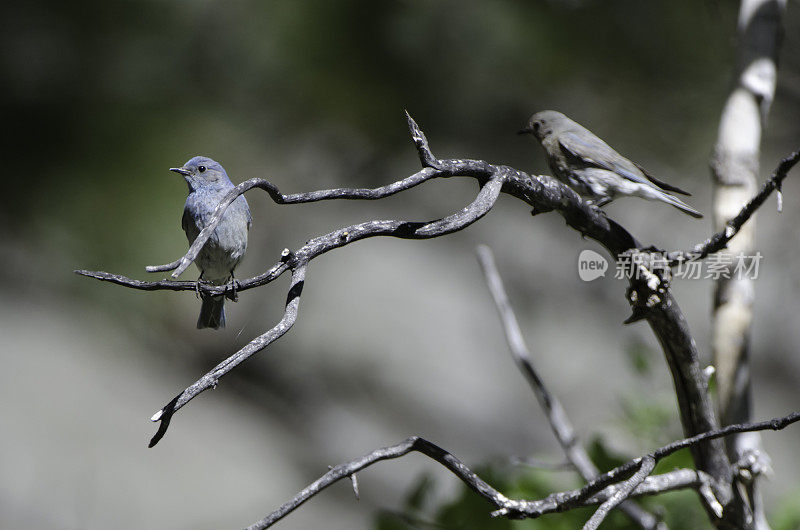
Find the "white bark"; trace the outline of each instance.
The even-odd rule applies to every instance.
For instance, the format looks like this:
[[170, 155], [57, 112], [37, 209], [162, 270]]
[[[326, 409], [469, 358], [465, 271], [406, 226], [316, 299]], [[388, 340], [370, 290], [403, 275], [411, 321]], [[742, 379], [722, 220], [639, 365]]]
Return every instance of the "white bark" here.
[[[714, 183], [714, 222], [716, 229], [721, 229], [754, 194], [758, 181], [760, 147], [762, 132], [775, 92], [777, 73], [777, 58], [781, 37], [781, 20], [786, 0], [742, 0], [739, 17], [739, 50], [735, 81], [721, 116], [718, 137], [711, 160]], [[731, 269], [731, 279], [718, 280], [715, 290], [712, 346], [716, 368], [719, 410], [723, 425], [749, 421], [751, 410], [749, 344], [753, 313], [754, 286], [752, 278], [735, 278]], [[769, 468], [769, 460], [761, 445], [758, 433], [745, 433], [728, 439], [728, 453], [733, 462], [749, 462], [757, 468], [756, 472]], [[740, 254], [751, 255], [755, 252], [755, 219], [751, 219], [730, 243], [728, 251], [733, 258]], [[743, 493], [753, 509], [756, 530], [769, 529], [755, 477]]]

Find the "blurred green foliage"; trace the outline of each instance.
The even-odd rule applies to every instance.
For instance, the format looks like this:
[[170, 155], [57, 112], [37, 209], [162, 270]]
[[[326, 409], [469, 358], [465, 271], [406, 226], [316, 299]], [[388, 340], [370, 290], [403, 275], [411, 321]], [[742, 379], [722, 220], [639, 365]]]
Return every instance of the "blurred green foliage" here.
[[[512, 153], [528, 161], [512, 134], [532, 111], [553, 105], [591, 121], [592, 113], [625, 125], [619, 134], [635, 140], [641, 128], [657, 131], [649, 147], [677, 147], [709, 122], [713, 124], [726, 84], [732, 52], [729, 43], [736, 10], [735, 2], [704, 3], [699, 9], [695, 1], [534, 2], [404, 1], [183, 2], [82, 0], [66, 3], [37, 0], [6, 5], [4, 20], [14, 20], [0, 36], [0, 89], [9, 136], [4, 146], [6, 171], [16, 176], [8, 184], [39, 199], [20, 201], [5, 193], [3, 213], [9, 234], [48, 232], [55, 221], [77, 238], [111, 243], [121, 231], [151, 234], [166, 223], [180, 185], [168, 179], [164, 169], [202, 151], [217, 156], [236, 173], [243, 167], [272, 171], [288, 162], [283, 146], [301, 144], [304, 133], [331, 130], [348, 139], [341, 154], [343, 162], [359, 152], [377, 164], [409, 148], [401, 110], [407, 107], [429, 129], [464, 144], [465, 153], [502, 160]], [[98, 261], [126, 263], [141, 249], [119, 249], [110, 244], [88, 244], [81, 250], [100, 253]], [[677, 113], [691, 118], [681, 122], [664, 118]], [[113, 215], [118, 224], [97, 223]]]
[[[33, 0], [3, 5], [4, 32], [0, 32], [0, 97], [6, 129], [0, 235], [4, 238], [3, 253], [20, 246], [26, 259], [0, 269], [0, 279], [9, 286], [44, 267], [75, 296], [109, 297], [102, 306], [133, 314], [149, 303], [151, 299], [104, 288], [80, 289], [69, 271], [77, 266], [140, 274], [143, 265], [173, 258], [186, 245], [179, 223], [185, 188], [166, 169], [200, 153], [216, 157], [228, 168], [234, 181], [267, 174], [289, 192], [329, 186], [376, 185], [416, 168], [401, 111], [408, 108], [438, 146], [454, 156], [469, 156], [536, 170], [545, 165], [529, 144], [516, 142], [515, 131], [533, 111], [557, 107], [626, 150], [670, 168], [665, 178], [679, 186], [681, 178], [705, 177], [705, 167], [733, 63], [738, 2], [682, 0], [537, 1], [409, 0], [178, 1]], [[375, 526], [382, 529], [422, 526], [423, 519], [450, 528], [575, 528], [589, 517], [586, 510], [521, 522], [488, 519], [489, 505], [466, 488], [452, 501], [434, 506], [426, 504], [436, 485], [424, 476], [410, 492], [402, 514], [381, 513]], [[549, 471], [513, 471], [493, 465], [480, 470], [483, 477], [508, 495], [535, 499], [566, 485]], [[797, 140], [800, 97], [779, 85], [780, 111], [772, 114], [769, 131], [778, 151]], [[646, 440], [656, 440], [666, 414], [658, 403], [624, 401], [622, 421]], [[644, 501], [647, 506], [662, 506], [672, 528], [698, 528], [698, 503], [691, 492], [679, 492]], [[620, 460], [599, 438], [590, 443], [591, 452], [603, 469]], [[798, 507], [790, 502], [776, 516], [776, 529], [798, 528]], [[779, 78], [798, 79], [798, 54], [785, 55]], [[630, 354], [639, 374], [648, 375], [652, 357], [637, 347]], [[659, 464], [659, 469], [687, 465], [685, 454]], [[788, 49], [800, 34], [795, 21], [786, 31]], [[626, 521], [616, 513], [610, 526], [625, 528]]]
[[[374, 522], [374, 530], [405, 530], [423, 528], [478, 530], [555, 530], [580, 528], [590, 517], [595, 508], [584, 508], [544, 516], [538, 519], [517, 521], [489, 516], [494, 507], [466, 486], [460, 483], [456, 496], [442, 501], [436, 493], [436, 483], [430, 475], [421, 475], [409, 489], [405, 500], [399, 510], [378, 512]], [[513, 499], [541, 499], [552, 493], [580, 487], [585, 483], [577, 479], [577, 474], [506, 464], [481, 465], [476, 471], [479, 476], [506, 496]], [[674, 413], [661, 400], [658, 394], [636, 395], [621, 399], [621, 415], [618, 428], [629, 433], [639, 446], [654, 448], [666, 444], [680, 436], [674, 432]], [[642, 507], [662, 518], [672, 530], [692, 530], [709, 527], [708, 519], [694, 490], [682, 490], [636, 500]], [[585, 445], [591, 459], [602, 473], [610, 470], [639, 455], [635, 454], [624, 455], [615, 450], [600, 436], [594, 436]], [[643, 342], [634, 342], [627, 347], [628, 368], [645, 383], [652, 380], [651, 364], [656, 353]], [[788, 495], [769, 518], [776, 530], [800, 530], [800, 507], [797, 503], [800, 491]], [[685, 448], [657, 462], [653, 475], [665, 473], [678, 468], [695, 468], [690, 451]], [[616, 509], [604, 522], [604, 527], [626, 530], [639, 528]]]
[[[179, 230], [162, 231], [178, 222], [182, 185], [165, 170], [201, 152], [221, 160], [236, 181], [257, 173], [302, 186], [313, 174], [331, 177], [346, 171], [348, 181], [329, 184], [372, 185], [384, 182], [399, 157], [413, 164], [401, 110], [408, 109], [437, 140], [436, 146], [458, 145], [453, 155], [483, 158], [528, 168], [544, 162], [512, 134], [533, 111], [549, 107], [563, 110], [647, 164], [647, 153], [671, 167], [666, 176], [677, 184], [689, 165], [703, 170], [729, 80], [734, 51], [737, 2], [680, 0], [547, 1], [395, 0], [185, 2], [80, 0], [68, 3], [35, 0], [4, 5], [5, 30], [0, 35], [0, 99], [8, 134], [3, 145], [7, 192], [3, 194], [0, 229], [6, 237], [76, 254], [88, 265], [98, 262], [115, 269], [162, 255], [182, 241]], [[797, 124], [788, 119], [798, 98], [789, 98], [772, 125], [790, 139]], [[115, 245], [118, 239], [148, 241], [149, 247]], [[782, 70], [798, 70], [795, 56], [782, 61]]]
[[[379, 530], [408, 530], [412, 528], [438, 528], [480, 530], [555, 530], [580, 528], [590, 517], [595, 508], [585, 508], [547, 515], [535, 520], [514, 521], [502, 518], [492, 519], [488, 514], [495, 508], [462, 483], [455, 498], [436, 503], [435, 482], [429, 475], [422, 475], [410, 489], [400, 511], [383, 511], [376, 515], [374, 529]], [[541, 499], [552, 493], [580, 487], [584, 484], [573, 471], [562, 472], [511, 465], [482, 465], [476, 473], [510, 499]], [[663, 404], [657, 394], [638, 395], [621, 400], [622, 414], [619, 427], [641, 446], [652, 449], [670, 442], [680, 435], [673, 434], [674, 413]], [[684, 490], [637, 500], [644, 508], [661, 517], [672, 530], [692, 530], [709, 527], [709, 522], [694, 491]], [[588, 454], [601, 473], [608, 471], [639, 455], [618, 453], [600, 436], [593, 436], [585, 445]], [[645, 383], [653, 379], [649, 367], [655, 352], [644, 343], [634, 341], [627, 350], [628, 368]], [[689, 449], [683, 449], [659, 461], [653, 471], [653, 475], [679, 468], [695, 468]], [[615, 509], [603, 524], [607, 528], [633, 530], [639, 527]], [[776, 523], [779, 528], [787, 528], [800, 517], [800, 511], [788, 505], [776, 513]]]
[[773, 530], [800, 530], [800, 503], [797, 502], [800, 497], [800, 489], [797, 490], [786, 496], [775, 511], [774, 516], [771, 521]]
[[[34, 0], [2, 7], [7, 28], [0, 36], [0, 99], [8, 131], [3, 151], [7, 190], [2, 199], [0, 232], [16, 243], [61, 249], [63, 259], [118, 270], [171, 254], [184, 241], [177, 227], [183, 185], [165, 170], [201, 152], [221, 160], [235, 181], [261, 174], [306, 190], [321, 180], [330, 185], [375, 185], [414, 166], [401, 110], [409, 109], [434, 139], [454, 155], [484, 158], [529, 169], [544, 168], [543, 160], [512, 134], [533, 111], [549, 107], [563, 110], [632, 154], [649, 153], [671, 167], [666, 176], [680, 186], [685, 163], [704, 168], [733, 61], [737, 1], [697, 2], [693, 0], [535, 1], [390, 0], [185, 2], [80, 0], [68, 3]], [[149, 245], [118, 245], [117, 241], [147, 241]], [[795, 58], [789, 57], [781, 66], [792, 69]]]

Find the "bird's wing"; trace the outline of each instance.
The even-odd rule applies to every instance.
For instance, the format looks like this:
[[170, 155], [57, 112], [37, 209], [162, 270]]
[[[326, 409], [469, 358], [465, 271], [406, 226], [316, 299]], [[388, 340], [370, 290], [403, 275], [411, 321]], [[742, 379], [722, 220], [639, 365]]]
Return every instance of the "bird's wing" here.
[[188, 232], [188, 227], [190, 222], [188, 209], [184, 208], [183, 214], [182, 216], [181, 225], [184, 231], [184, 232]]
[[181, 225], [183, 229], [186, 234], [188, 240], [191, 244], [195, 240], [200, 231], [197, 223], [192, 215], [189, 207], [185, 206], [184, 211], [182, 216]]
[[654, 177], [639, 164], [634, 163], [639, 170], [646, 176], [646, 178], [659, 187], [665, 190], [670, 191], [688, 196], [692, 194], [682, 189], [662, 181]]
[[655, 178], [639, 165], [623, 157], [604, 142], [593, 135], [588, 140], [572, 132], [564, 132], [558, 136], [561, 149], [573, 163], [578, 163], [585, 166], [602, 168], [615, 173], [631, 181], [646, 184], [653, 184], [664, 190], [690, 196], [691, 194], [677, 187]]
[[593, 135], [589, 138], [583, 138], [572, 132], [564, 132], [558, 135], [559, 146], [570, 161], [586, 167], [594, 167], [608, 170], [634, 182], [652, 185], [643, 172], [634, 164], [623, 157], [602, 140]]

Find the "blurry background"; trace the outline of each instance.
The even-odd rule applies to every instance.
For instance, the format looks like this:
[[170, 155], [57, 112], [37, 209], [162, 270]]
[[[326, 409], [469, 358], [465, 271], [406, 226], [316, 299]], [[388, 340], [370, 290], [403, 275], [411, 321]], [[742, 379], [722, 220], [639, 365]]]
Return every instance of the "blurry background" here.
[[[254, 176], [267, 177], [285, 192], [382, 185], [419, 170], [402, 112], [406, 108], [420, 122], [437, 156], [480, 158], [538, 172], [547, 171], [538, 145], [514, 134], [532, 112], [553, 107], [567, 113], [661, 178], [693, 192], [692, 205], [709, 212], [710, 182], [707, 162], [733, 66], [737, 1], [452, 1], [132, 2], [21, 2], [4, 6], [0, 50], [4, 123], [0, 288], [0, 528], [238, 528], [267, 514], [333, 465], [417, 433], [448, 449], [470, 465], [503, 462], [511, 455], [532, 455], [554, 462], [563, 460], [538, 405], [513, 365], [474, 255], [477, 243], [491, 244], [539, 368], [585, 440], [596, 438], [617, 454], [633, 455], [680, 436], [670, 377], [646, 325], [622, 326], [628, 312], [621, 280], [579, 281], [576, 270], [579, 251], [599, 245], [580, 239], [555, 213], [532, 219], [525, 204], [505, 196], [483, 221], [462, 232], [433, 241], [368, 240], [321, 257], [311, 263], [296, 328], [176, 414], [166, 438], [149, 450], [150, 415], [211, 367], [279, 320], [289, 276], [228, 304], [228, 328], [220, 332], [194, 329], [200, 303], [191, 292], [141, 292], [76, 276], [73, 268], [100, 269], [145, 279], [144, 265], [171, 262], [188, 247], [179, 223], [187, 186], [169, 169], [200, 153], [222, 162], [235, 183]], [[753, 343], [756, 419], [770, 418], [799, 408], [800, 174], [785, 183], [785, 213], [777, 215], [773, 198], [758, 214], [758, 239], [762, 260]], [[258, 190], [248, 193], [254, 219], [248, 254], [236, 273], [241, 279], [261, 272], [276, 261], [281, 250], [345, 225], [374, 218], [433, 219], [459, 209], [474, 197], [475, 181], [454, 179], [425, 185], [387, 200], [277, 207]], [[280, 528], [369, 528], [379, 512], [396, 512], [423, 472], [431, 475], [442, 503], [456, 495], [457, 480], [422, 456], [409, 456], [362, 472], [360, 503], [345, 482], [332, 487], [280, 524]], [[800, 4], [789, 2], [776, 98], [763, 144], [761, 175], [766, 176], [800, 141]], [[643, 240], [668, 248], [686, 248], [710, 235], [710, 220], [696, 221], [666, 206], [631, 199], [614, 202], [606, 210]], [[776, 469], [766, 499], [775, 518], [800, 500], [799, 428], [764, 435]], [[711, 282], [685, 280], [673, 288], [707, 357]]]

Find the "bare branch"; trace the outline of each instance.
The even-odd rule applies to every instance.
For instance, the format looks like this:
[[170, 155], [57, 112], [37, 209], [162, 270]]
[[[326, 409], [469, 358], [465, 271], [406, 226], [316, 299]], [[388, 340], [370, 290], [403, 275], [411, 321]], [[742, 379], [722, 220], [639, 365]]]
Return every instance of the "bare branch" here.
[[248, 527], [248, 530], [268, 528], [293, 511], [309, 499], [332, 484], [380, 461], [398, 458], [415, 451], [421, 453], [442, 464], [477, 493], [497, 506], [502, 506], [509, 501], [506, 497], [486, 483], [470, 470], [458, 459], [447, 451], [420, 437], [411, 437], [396, 445], [387, 447], [376, 450], [356, 460], [334, 467], [319, 479], [311, 484], [268, 516]]
[[737, 424], [724, 427], [715, 431], [705, 433], [678, 441], [672, 443], [659, 449], [652, 454], [658, 460], [679, 450], [696, 444], [705, 440], [718, 438], [730, 435], [736, 433], [751, 432], [769, 430], [781, 430], [790, 425], [800, 420], [800, 412], [794, 412], [782, 417], [759, 422]]
[[[545, 513], [570, 509], [583, 505], [588, 500], [593, 498], [611, 484], [627, 479], [632, 476], [641, 468], [643, 460], [652, 457], [657, 462], [663, 458], [681, 449], [695, 446], [705, 441], [720, 438], [734, 433], [759, 431], [771, 429], [780, 430], [791, 424], [800, 420], [800, 412], [795, 412], [783, 417], [761, 422], [733, 425], [674, 442], [642, 457], [636, 458], [603, 474], [596, 477], [580, 489], [571, 491], [552, 494], [546, 498], [533, 504], [527, 504], [523, 512], [517, 515], [528, 517], [536, 517]], [[712, 508], [719, 518], [722, 514], [721, 503], [716, 496], [716, 480], [710, 473], [711, 480], [702, 482], [712, 490], [702, 495], [704, 502], [713, 501]], [[505, 511], [499, 515], [509, 515], [511, 511]]]
[[[533, 391], [549, 422], [554, 435], [564, 451], [569, 461], [584, 479], [588, 481], [597, 476], [598, 470], [579, 441], [572, 425], [560, 401], [549, 391], [533, 365], [532, 359], [513, 309], [509, 300], [491, 250], [488, 246], [482, 245], [477, 248], [478, 259], [502, 322], [507, 342], [515, 362]], [[624, 502], [619, 508], [642, 528], [651, 529], [657, 528], [659, 524], [658, 519], [632, 502]]]
[[[148, 446], [153, 447], [165, 434], [173, 414], [200, 393], [216, 385], [219, 379], [243, 361], [264, 348], [287, 332], [294, 323], [297, 316], [297, 306], [305, 275], [306, 264], [312, 259], [328, 251], [365, 238], [383, 235], [413, 239], [420, 239], [440, 236], [465, 228], [483, 216], [491, 209], [500, 193], [501, 185], [500, 180], [492, 179], [483, 186], [473, 203], [454, 214], [445, 218], [427, 223], [412, 223], [400, 221], [372, 221], [352, 226], [311, 240], [295, 253], [290, 253], [293, 261], [285, 267], [295, 266], [284, 318], [271, 330], [253, 340], [240, 350], [221, 363], [185, 390], [152, 417], [152, 421], [161, 421], [161, 425]], [[277, 277], [280, 266], [276, 265], [273, 276]]]
[[[655, 495], [681, 489], [691, 488], [696, 490], [700, 490], [704, 488], [710, 491], [710, 484], [714, 479], [706, 473], [693, 469], [676, 469], [669, 472], [657, 475], [647, 477], [640, 485], [635, 488], [631, 494], [632, 497]], [[606, 499], [617, 492], [624, 484], [612, 484], [605, 488], [599, 496]], [[589, 498], [593, 505], [597, 503], [596, 495]]]
[[[647, 477], [653, 466], [658, 460], [679, 449], [697, 444], [706, 439], [722, 437], [737, 432], [772, 429], [779, 430], [800, 419], [800, 412], [795, 412], [785, 417], [757, 423], [738, 425], [675, 442], [641, 458], [637, 458], [599, 477], [580, 489], [552, 494], [543, 499], [534, 501], [509, 499], [480, 478], [455, 456], [434, 444], [420, 437], [411, 437], [396, 445], [378, 449], [358, 459], [336, 466], [269, 515], [250, 526], [248, 530], [268, 528], [299, 507], [308, 500], [332, 484], [380, 461], [398, 458], [414, 451], [421, 453], [440, 463], [454, 474], [472, 490], [499, 509], [491, 515], [513, 518], [533, 518], [550, 513], [561, 512], [578, 507], [605, 503], [612, 498], [620, 500], [630, 496], [651, 495], [682, 488], [709, 489], [708, 485], [714, 481], [713, 477], [701, 471], [682, 469], [652, 477]], [[614, 483], [631, 477], [637, 478], [620, 484]]]
[[152, 416], [151, 421], [160, 421], [159, 427], [149, 444], [152, 449], [166, 433], [174, 413], [202, 392], [210, 388], [215, 388], [219, 379], [245, 360], [282, 336], [292, 327], [297, 318], [300, 299], [304, 283], [306, 264], [302, 264], [293, 271], [291, 283], [288, 293], [284, 315], [276, 326], [253, 340], [237, 352], [218, 365], [178, 395], [164, 407]]
[[[663, 458], [681, 449], [695, 446], [705, 441], [716, 439], [736, 433], [769, 430], [780, 430], [791, 424], [800, 420], [800, 412], [794, 412], [786, 416], [756, 423], [749, 423], [732, 425], [680, 440], [658, 449], [650, 454], [657, 462]], [[564, 502], [579, 502], [589, 497], [613, 482], [630, 477], [639, 469], [642, 463], [642, 458], [636, 458], [595, 478], [580, 490], [579, 494]]]
[[[182, 281], [180, 282], [168, 280], [154, 281], [143, 281], [130, 278], [123, 275], [114, 274], [102, 271], [79, 270], [75, 270], [74, 273], [84, 276], [139, 290], [151, 291], [160, 290], [170, 290], [175, 291], [194, 290], [198, 282], [192, 281]], [[205, 290], [206, 284], [200, 284], [201, 290]], [[178, 261], [168, 264], [177, 266]], [[220, 294], [225, 291], [220, 290]]]
[[[661, 345], [673, 379], [684, 434], [690, 436], [716, 430], [719, 426], [700, 362], [699, 353], [685, 317], [671, 294], [668, 292], [663, 295], [663, 302], [656, 311], [647, 311], [646, 316], [649, 324]], [[724, 506], [731, 498], [731, 467], [724, 450], [723, 441], [711, 439], [709, 441], [691, 446], [692, 455], [698, 469], [705, 471], [714, 477], [715, 495]]]
[[511, 306], [500, 275], [497, 269], [491, 249], [487, 246], [482, 245], [477, 248], [478, 259], [502, 322], [505, 335], [514, 360], [534, 393], [548, 420], [555, 437], [563, 449], [568, 459], [583, 477], [588, 480], [595, 476], [598, 471], [583, 448], [578, 442], [575, 432], [559, 400], [550, 393], [535, 368], [514, 312]]
[[583, 527], [583, 530], [596, 530], [611, 510], [624, 501], [630, 496], [634, 489], [640, 485], [652, 472], [656, 463], [655, 459], [651, 456], [647, 456], [643, 458], [640, 468], [632, 477], [621, 484], [619, 489], [617, 490], [605, 500]]
[[[281, 261], [261, 275], [243, 282], [243, 289], [269, 283], [286, 271], [295, 269], [323, 253], [361, 239], [381, 235], [411, 239], [420, 239], [436, 237], [462, 229], [483, 216], [493, 205], [501, 191], [525, 201], [537, 213], [555, 210], [578, 232], [599, 242], [615, 257], [628, 250], [643, 248], [627, 230], [607, 217], [600, 209], [586, 202], [571, 189], [548, 175], [533, 176], [507, 166], [495, 165], [480, 160], [458, 159], [439, 160], [434, 157], [422, 132], [414, 121], [407, 117], [418, 154], [424, 166], [431, 170], [379, 189], [376, 195], [396, 193], [435, 176], [442, 177], [465, 176], [475, 178], [481, 187], [478, 197], [470, 206], [444, 219], [427, 223], [400, 221], [370, 221], [335, 231], [310, 241], [295, 253], [287, 252]], [[663, 347], [674, 381], [684, 433], [690, 436], [716, 429], [718, 425], [700, 366], [698, 352], [680, 308], [665, 286], [654, 296], [648, 296], [647, 288], [632, 280], [628, 298], [633, 307], [635, 319], [646, 318]], [[712, 476], [715, 497], [726, 507], [733, 495], [731, 489], [733, 470], [720, 441], [710, 439], [690, 446], [697, 466]], [[80, 272], [85, 275], [140, 289], [177, 288], [158, 282], [148, 284], [105, 273]], [[278, 203], [285, 199], [273, 185], [260, 179], [250, 179], [226, 197], [228, 203], [234, 199], [233, 195], [254, 187], [261, 187]], [[306, 197], [310, 200], [323, 200], [340, 198], [358, 199], [371, 194], [344, 190], [330, 190]], [[229, 287], [202, 287], [204, 291], [215, 294], [226, 293]], [[177, 273], [195, 258], [188, 253], [181, 260]], [[199, 235], [194, 244], [201, 246], [213, 227], [209, 225], [207, 233]], [[226, 205], [223, 200], [215, 212], [215, 218], [220, 217]], [[169, 417], [174, 410], [168, 405], [161, 416]], [[183, 281], [176, 290], [184, 290], [189, 286]], [[296, 199], [301, 203], [303, 194], [298, 194]], [[631, 296], [640, 292], [645, 296]]]
[[372, 189], [350, 188], [343, 188], [283, 195], [275, 191], [280, 200], [274, 201], [280, 204], [291, 204], [306, 203], [329, 200], [378, 200], [412, 188], [433, 178], [442, 176], [440, 171], [426, 167], [420, 171], [402, 180], [380, 187]]
[[[299, 261], [309, 261], [326, 252], [369, 237], [388, 236], [406, 239], [424, 239], [442, 236], [465, 228], [485, 215], [495, 202], [502, 186], [498, 179], [488, 179], [486, 183], [494, 182], [482, 189], [475, 201], [457, 213], [442, 219], [426, 222], [418, 222], [395, 220], [378, 220], [355, 224], [312, 239], [299, 249], [290, 253], [291, 259], [284, 258], [260, 275], [236, 282], [236, 293], [271, 283]], [[406, 179], [374, 190], [358, 189], [346, 189], [328, 190], [299, 194], [283, 195], [271, 183], [256, 178], [245, 182], [250, 187], [234, 188], [219, 205], [228, 205], [240, 194], [253, 187], [261, 187], [270, 190], [270, 197], [279, 197], [278, 204], [289, 204], [336, 199], [379, 199], [409, 188], [433, 177], [442, 175], [428, 168]], [[166, 280], [149, 282], [101, 271], [75, 270], [77, 274], [139, 290], [155, 290], [194, 291], [199, 289], [210, 294], [226, 294], [234, 289], [230, 284], [219, 286]], [[149, 271], [173, 270], [181, 263], [191, 264], [202, 244], [195, 253], [193, 244], [185, 256], [169, 264], [148, 267]], [[207, 228], [216, 226], [224, 213], [218, 206]], [[195, 243], [203, 237], [208, 238], [213, 231], [204, 229], [196, 239]]]
[[[275, 185], [264, 179], [254, 178], [243, 182], [231, 189], [217, 206], [208, 223], [199, 234], [183, 257], [169, 264], [146, 267], [149, 272], [161, 272], [174, 269], [172, 277], [177, 278], [195, 259], [220, 221], [227, 207], [240, 195], [253, 188], [264, 189], [277, 204], [293, 204], [337, 199], [368, 200], [380, 199], [408, 189], [434, 177], [469, 176], [476, 178], [482, 187], [492, 180], [501, 182], [502, 190], [524, 200], [536, 208], [537, 213], [556, 210], [563, 214], [570, 225], [584, 234], [611, 245], [608, 249], [616, 254], [637, 246], [635, 240], [620, 226], [606, 218], [601, 210], [585, 202], [569, 187], [546, 175], [532, 176], [510, 167], [493, 165], [481, 160], [437, 160], [431, 152], [426, 137], [414, 120], [406, 113], [408, 123], [423, 166], [423, 170], [403, 180], [375, 189], [351, 189], [345, 188], [287, 195], [280, 193]], [[126, 284], [123, 277], [118, 277], [115, 283], [141, 289], [145, 283], [132, 281]], [[81, 274], [103, 280], [102, 273], [93, 273], [89, 271], [75, 271]], [[423, 237], [435, 237], [449, 232], [445, 231]], [[208, 289], [218, 295], [218, 289]]]
[[[720, 249], [730, 258], [735, 254], [740, 261], [756, 252], [756, 225], [754, 217], [740, 230], [731, 223], [733, 216], [740, 212], [758, 187], [761, 143], [777, 84], [779, 53], [781, 47], [786, 0], [740, 0], [737, 57], [734, 74], [735, 78], [721, 113], [717, 139], [712, 151], [710, 166], [713, 185], [713, 221], [715, 230], [723, 230], [727, 239], [729, 232], [736, 232], [736, 239], [731, 242], [725, 241]], [[750, 421], [752, 416], [752, 396], [750, 352], [754, 306], [755, 281], [748, 275], [729, 274], [714, 281], [711, 351], [716, 369], [716, 399], [722, 425]], [[748, 480], [740, 480], [743, 486], [735, 489], [735, 504], [739, 506], [737, 524], [759, 530], [769, 530], [760, 485], [751, 475]], [[757, 460], [756, 468], [769, 467], [769, 458], [764, 450], [758, 432], [726, 438], [727, 453], [731, 462], [737, 462], [747, 455]], [[781, 181], [776, 181], [777, 211], [782, 211]]]
[[[382, 448], [353, 461], [332, 467], [327, 473], [311, 484], [266, 517], [248, 527], [248, 530], [264, 529], [270, 527], [330, 485], [354, 474], [380, 461], [399, 458], [411, 452], [419, 452], [442, 464], [474, 491], [498, 508], [509, 517], [532, 517], [563, 510], [549, 501], [517, 501], [509, 499], [480, 478], [456, 457], [438, 446], [420, 437], [411, 437], [396, 445]], [[677, 489], [698, 487], [703, 481], [702, 475], [692, 470], [677, 470], [669, 474], [661, 475], [662, 479], [658, 481], [646, 482], [634, 491], [633, 495], [649, 495]], [[605, 500], [606, 496], [596, 495], [580, 506], [599, 504]], [[610, 489], [610, 493], [616, 493], [617, 489]]]
[[[239, 291], [268, 283], [288, 270], [325, 252], [363, 238], [380, 235], [416, 239], [435, 237], [466, 227], [486, 213], [494, 203], [500, 190], [531, 204], [535, 213], [557, 210], [572, 228], [604, 245], [614, 256], [641, 245], [622, 227], [606, 217], [600, 209], [584, 201], [572, 189], [547, 175], [532, 176], [507, 166], [497, 166], [478, 160], [438, 160], [433, 157], [424, 135], [414, 121], [407, 117], [421, 161], [436, 171], [433, 175], [430, 171], [405, 179], [403, 184], [390, 185], [375, 192], [377, 196], [397, 191], [437, 175], [443, 177], [468, 176], [476, 179], [482, 188], [477, 200], [460, 212], [442, 220], [429, 223], [417, 223], [402, 221], [372, 221], [351, 226], [312, 240], [294, 253], [286, 253], [278, 264], [259, 276], [240, 282]], [[675, 319], [682, 316], [675, 302], [666, 295], [661, 307], [648, 307], [647, 316], [653, 321], [659, 314], [664, 324], [655, 329], [663, 343], [668, 343], [671, 337], [684, 338], [677, 347], [682, 362], [690, 362], [687, 370], [674, 360], [673, 376], [677, 378], [675, 386], [679, 394], [686, 388], [693, 389], [692, 395], [705, 393], [705, 387], [701, 378], [693, 379], [691, 367], [697, 364], [697, 352], [685, 324]], [[696, 434], [717, 426], [710, 404], [702, 403], [680, 408], [687, 434]], [[187, 290], [196, 288], [193, 283], [185, 282], [167, 285], [163, 282], [144, 283], [117, 275], [100, 272], [79, 271], [84, 275], [139, 289], [160, 289]], [[243, 192], [247, 186], [263, 188], [278, 203], [284, 198], [270, 183], [256, 179], [243, 184], [235, 193]], [[335, 198], [338, 192], [345, 198], [358, 198], [365, 194], [339, 190], [311, 194], [312, 199]], [[211, 294], [226, 294], [231, 287], [200, 285], [200, 289]], [[219, 204], [214, 217], [220, 216], [226, 204]], [[195, 243], [200, 246], [207, 234], [198, 236]], [[715, 470], [712, 474], [721, 475], [728, 467]], [[189, 260], [188, 252], [180, 261], [185, 265]], [[690, 400], [678, 397], [681, 404]], [[234, 200], [229, 194], [226, 201]], [[674, 353], [667, 351], [668, 357]]]
[[784, 180], [790, 171], [800, 160], [800, 149], [781, 160], [777, 168], [762, 186], [758, 193], [745, 205], [737, 215], [728, 221], [722, 230], [714, 234], [707, 240], [694, 246], [691, 251], [678, 251], [669, 253], [668, 257], [672, 265], [676, 265], [681, 262], [702, 259], [727, 247], [728, 243], [766, 200], [773, 191], [780, 191]]
[[425, 168], [419, 172], [407, 178], [377, 189], [349, 189], [345, 188], [285, 195], [279, 192], [276, 186], [267, 180], [257, 178], [253, 178], [243, 182], [231, 189], [220, 202], [215, 209], [207, 224], [194, 241], [185, 255], [175, 262], [165, 265], [145, 267], [148, 272], [157, 272], [175, 269], [172, 275], [173, 279], [181, 275], [196, 258], [200, 251], [219, 223], [227, 207], [240, 195], [253, 188], [264, 189], [277, 204], [292, 204], [305, 203], [336, 199], [365, 200], [374, 200], [383, 198], [411, 188], [439, 175], [434, 169]]

